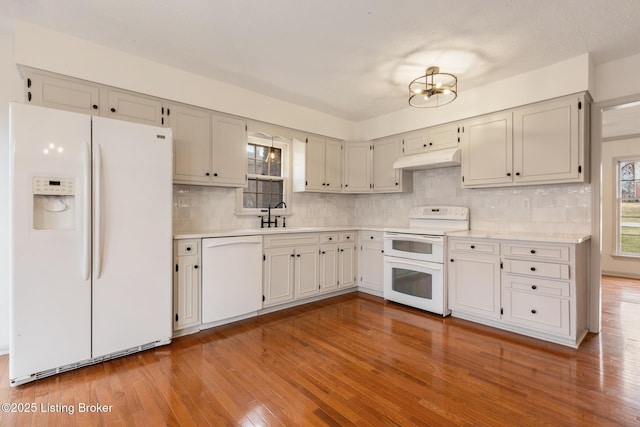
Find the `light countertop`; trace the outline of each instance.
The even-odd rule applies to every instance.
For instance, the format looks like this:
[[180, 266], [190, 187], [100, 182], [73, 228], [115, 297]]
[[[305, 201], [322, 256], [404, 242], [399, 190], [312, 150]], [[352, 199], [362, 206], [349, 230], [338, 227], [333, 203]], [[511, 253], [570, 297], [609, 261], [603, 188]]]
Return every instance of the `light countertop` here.
[[[295, 227], [290, 227], [243, 229], [236, 229], [216, 230], [205, 232], [200, 231], [184, 232], [174, 235], [174, 239], [192, 239], [226, 237], [260, 235], [266, 235], [290, 233], [312, 233], [329, 232], [352, 231], [370, 231], [381, 232], [390, 226], [333, 226], [311, 227]], [[468, 230], [469, 231], [449, 232], [446, 234], [450, 237], [481, 238], [504, 240], [533, 241], [556, 243], [569, 243], [578, 244], [590, 239], [591, 235], [580, 234], [542, 233], [502, 231]]]
[[191, 239], [240, 236], [281, 234], [286, 233], [308, 233], [331, 232], [368, 230], [369, 231], [383, 231], [384, 226], [334, 226], [312, 227], [294, 227], [263, 228], [247, 229], [239, 229], [217, 230], [206, 232], [199, 231], [189, 232], [183, 232], [174, 235], [174, 239]]
[[465, 231], [448, 233], [449, 237], [483, 238], [503, 240], [531, 241], [557, 243], [567, 243], [578, 244], [591, 239], [591, 236], [586, 234], [541, 233], [529, 232], [503, 231], [495, 232], [497, 231], [469, 230]]

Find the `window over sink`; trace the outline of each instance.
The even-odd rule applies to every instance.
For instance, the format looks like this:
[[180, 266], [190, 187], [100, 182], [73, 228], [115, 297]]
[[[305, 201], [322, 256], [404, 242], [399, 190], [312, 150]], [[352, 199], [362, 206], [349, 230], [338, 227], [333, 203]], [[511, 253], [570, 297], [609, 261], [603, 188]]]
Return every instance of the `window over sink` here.
[[274, 211], [279, 214], [287, 213], [287, 208], [282, 207], [287, 205], [289, 198], [289, 142], [284, 138], [276, 136], [272, 137], [260, 133], [249, 136], [246, 148], [247, 170], [247, 187], [238, 190], [238, 213], [259, 215], [261, 210], [270, 207], [281, 206]]

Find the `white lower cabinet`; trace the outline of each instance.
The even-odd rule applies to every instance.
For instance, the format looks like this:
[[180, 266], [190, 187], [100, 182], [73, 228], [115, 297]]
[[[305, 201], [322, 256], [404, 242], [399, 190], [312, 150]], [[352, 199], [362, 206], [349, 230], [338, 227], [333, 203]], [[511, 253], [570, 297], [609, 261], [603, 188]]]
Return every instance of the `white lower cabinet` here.
[[546, 241], [524, 241], [449, 237], [448, 287], [450, 308], [453, 316], [463, 318], [572, 347], [578, 347], [587, 332], [588, 258], [588, 242], [574, 243]]
[[500, 256], [496, 255], [456, 253], [451, 252], [448, 269], [449, 297], [449, 309], [477, 315], [490, 318], [500, 318]]
[[174, 290], [173, 303], [174, 307], [173, 330], [177, 331], [197, 326], [201, 323], [200, 303], [201, 297], [200, 239], [190, 239], [188, 240], [178, 240], [174, 241], [174, 258], [175, 262], [174, 275]]
[[360, 290], [379, 296], [383, 296], [383, 258], [384, 254], [383, 245], [383, 232], [377, 231], [360, 231], [358, 239], [359, 243], [359, 263], [358, 267], [359, 277], [359, 281], [358, 285]]
[[315, 233], [296, 233], [265, 236], [264, 245], [263, 308], [269, 307], [326, 294], [355, 286], [356, 268], [355, 243], [356, 232]]

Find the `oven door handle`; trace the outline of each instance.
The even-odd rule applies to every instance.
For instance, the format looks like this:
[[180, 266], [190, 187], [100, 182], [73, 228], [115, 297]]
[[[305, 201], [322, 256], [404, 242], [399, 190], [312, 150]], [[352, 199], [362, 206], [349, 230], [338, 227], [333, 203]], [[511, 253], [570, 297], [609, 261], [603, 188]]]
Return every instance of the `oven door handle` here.
[[443, 244], [443, 238], [439, 237], [431, 237], [415, 235], [407, 234], [385, 234], [384, 237], [385, 240], [400, 240], [400, 239], [404, 240], [420, 242], [425, 242], [439, 244]]
[[392, 257], [385, 257], [387, 262], [395, 264], [399, 266], [405, 265], [414, 267], [422, 269], [426, 268], [430, 270], [436, 271], [440, 271], [444, 268], [442, 264], [427, 262], [414, 262], [410, 260], [394, 258]]

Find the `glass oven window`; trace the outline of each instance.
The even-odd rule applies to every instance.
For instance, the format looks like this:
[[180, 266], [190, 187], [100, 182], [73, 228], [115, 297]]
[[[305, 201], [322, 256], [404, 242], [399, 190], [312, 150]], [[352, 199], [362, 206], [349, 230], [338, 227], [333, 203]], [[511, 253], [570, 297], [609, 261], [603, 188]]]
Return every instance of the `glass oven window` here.
[[408, 240], [392, 240], [392, 247], [394, 250], [411, 253], [424, 254], [429, 254], [429, 255], [433, 253], [433, 244], [431, 243], [410, 241]]
[[432, 298], [432, 281], [433, 277], [431, 274], [400, 268], [392, 268], [392, 289], [397, 292], [408, 295], [431, 300]]

